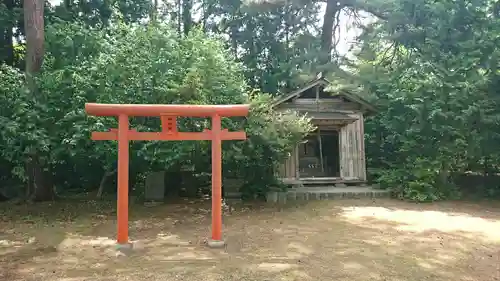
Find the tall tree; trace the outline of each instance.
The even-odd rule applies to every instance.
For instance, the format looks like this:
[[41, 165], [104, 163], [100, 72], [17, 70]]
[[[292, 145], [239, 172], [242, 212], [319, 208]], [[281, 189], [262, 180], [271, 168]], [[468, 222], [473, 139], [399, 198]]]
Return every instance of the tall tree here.
[[24, 0], [24, 23], [26, 35], [26, 76], [31, 86], [33, 83], [33, 76], [39, 72], [43, 63], [44, 49], [44, 0]]
[[[26, 55], [25, 59], [26, 67], [25, 69], [26, 79], [33, 107], [34, 115], [36, 111], [37, 98], [37, 92], [36, 77], [39, 73], [42, 67], [44, 55], [44, 0], [24, 0], [24, 22], [26, 37]], [[54, 199], [55, 195], [52, 187], [47, 180], [47, 173], [43, 168], [42, 158], [37, 147], [33, 146], [27, 148], [26, 170], [28, 183], [27, 186], [27, 195], [29, 199], [37, 201]]]
[[9, 65], [13, 65], [14, 63], [13, 31], [15, 26], [15, 14], [14, 16], [15, 0], [5, 0], [4, 3], [0, 3], [0, 36], [1, 40], [0, 51], [0, 63], [3, 62]]
[[190, 31], [192, 26], [193, 21], [192, 18], [192, 14], [193, 0], [183, 0], [182, 3], [182, 15], [183, 31], [185, 35], [189, 34]]
[[323, 25], [321, 31], [321, 42], [320, 63], [324, 65], [329, 64], [332, 60], [333, 36], [335, 32], [339, 25], [339, 19], [340, 13], [343, 7], [337, 0], [327, 0], [326, 7], [323, 19]]

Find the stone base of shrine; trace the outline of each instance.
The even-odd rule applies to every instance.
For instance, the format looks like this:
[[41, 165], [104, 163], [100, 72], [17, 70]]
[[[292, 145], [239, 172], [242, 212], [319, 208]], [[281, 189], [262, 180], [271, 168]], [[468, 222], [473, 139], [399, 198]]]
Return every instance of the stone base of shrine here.
[[316, 200], [348, 199], [375, 198], [382, 198], [391, 196], [389, 190], [383, 190], [368, 186], [348, 186], [344, 187], [326, 186], [315, 187], [311, 186], [303, 187], [291, 188], [286, 191], [272, 191], [267, 194], [267, 202], [274, 203], [284, 204], [291, 201]]

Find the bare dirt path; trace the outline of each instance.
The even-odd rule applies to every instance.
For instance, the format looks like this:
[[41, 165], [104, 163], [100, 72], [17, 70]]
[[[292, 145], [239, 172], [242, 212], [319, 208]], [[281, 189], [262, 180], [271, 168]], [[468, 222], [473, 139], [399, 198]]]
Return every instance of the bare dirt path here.
[[372, 280], [376, 281], [417, 280], [456, 281], [463, 280], [500, 281], [500, 207], [490, 204], [483, 205], [459, 202], [428, 204], [414, 204], [391, 200], [340, 200], [312, 202], [304, 205], [281, 208], [258, 206], [248, 208], [241, 206], [224, 218], [224, 231], [228, 246], [221, 250], [208, 249], [203, 243], [210, 231], [209, 203], [181, 203], [148, 208], [137, 205], [131, 211], [130, 235], [138, 247], [130, 257], [117, 257], [114, 248], [115, 224], [112, 204], [66, 202], [49, 205], [19, 206], [0, 205], [0, 280], [48, 280], [52, 281], [107, 280], [253, 280], [332, 280], [345, 281]]

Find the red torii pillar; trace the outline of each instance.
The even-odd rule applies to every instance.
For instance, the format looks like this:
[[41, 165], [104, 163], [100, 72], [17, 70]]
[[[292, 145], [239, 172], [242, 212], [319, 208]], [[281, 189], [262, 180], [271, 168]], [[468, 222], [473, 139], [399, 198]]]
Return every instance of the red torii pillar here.
[[[109, 104], [85, 103], [85, 109], [87, 114], [95, 116], [118, 116], [118, 129], [111, 129], [107, 132], [92, 132], [92, 140], [118, 140], [118, 168], [117, 172], [118, 182], [117, 211], [117, 242], [119, 246], [124, 247], [130, 246], [128, 238], [128, 205], [129, 177], [129, 141], [144, 140], [162, 140], [166, 141], [193, 140], [212, 140], [212, 238], [208, 246], [218, 247], [225, 246], [222, 237], [222, 214], [221, 207], [222, 193], [221, 189], [222, 183], [222, 154], [221, 150], [222, 140], [246, 140], [246, 135], [244, 131], [232, 132], [221, 128], [221, 117], [247, 116], [249, 111], [249, 105], [175, 105], [171, 104], [163, 105], [131, 104]], [[212, 121], [212, 129], [201, 132], [178, 132], [177, 127], [177, 117], [210, 117]], [[139, 132], [129, 128], [129, 117], [140, 116], [144, 117], [159, 116], [161, 120], [162, 128], [161, 132]]]

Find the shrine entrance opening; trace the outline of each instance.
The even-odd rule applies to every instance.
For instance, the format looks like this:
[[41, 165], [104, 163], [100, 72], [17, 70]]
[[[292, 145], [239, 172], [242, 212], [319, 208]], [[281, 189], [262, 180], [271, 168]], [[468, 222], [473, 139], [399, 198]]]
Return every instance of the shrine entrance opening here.
[[[85, 109], [87, 114], [95, 116], [118, 116], [118, 128], [111, 129], [107, 132], [92, 132], [92, 140], [118, 140], [118, 164], [117, 175], [118, 179], [117, 214], [117, 242], [119, 246], [129, 246], [128, 229], [128, 220], [129, 162], [129, 141], [148, 140], [180, 141], [185, 140], [210, 140], [212, 147], [212, 230], [210, 246], [223, 246], [222, 233], [222, 214], [221, 207], [222, 193], [221, 189], [222, 183], [222, 158], [221, 145], [223, 140], [246, 140], [246, 135], [244, 131], [232, 132], [221, 128], [221, 117], [244, 117], [248, 115], [250, 105], [175, 105], [171, 104], [163, 105], [133, 104], [109, 104], [85, 103]], [[209, 117], [212, 121], [212, 129], [201, 132], [179, 132], [177, 128], [177, 117]], [[155, 117], [160, 117], [162, 128], [160, 132], [139, 132], [129, 128], [129, 117]]]

